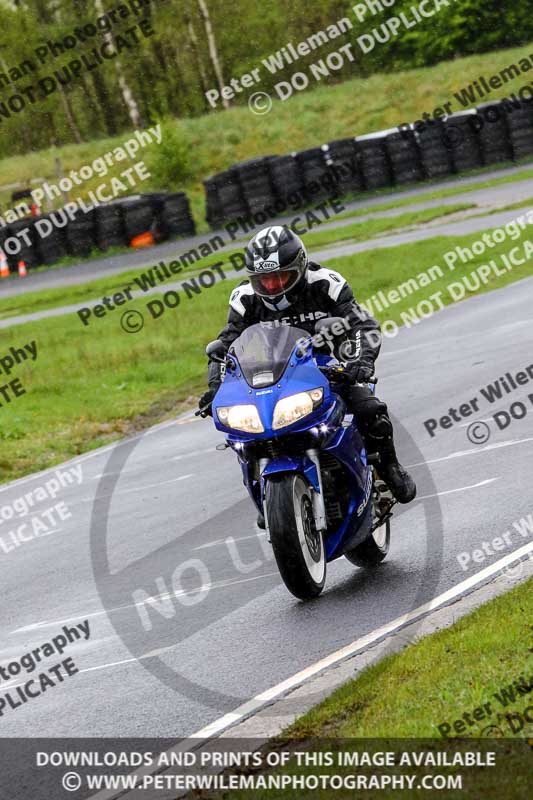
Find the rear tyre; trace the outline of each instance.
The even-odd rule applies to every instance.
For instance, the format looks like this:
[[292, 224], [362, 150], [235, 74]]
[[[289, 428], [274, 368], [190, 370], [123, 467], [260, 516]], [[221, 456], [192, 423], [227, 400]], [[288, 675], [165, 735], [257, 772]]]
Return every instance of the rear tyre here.
[[290, 474], [268, 479], [265, 492], [265, 504], [271, 543], [279, 571], [287, 588], [293, 595], [302, 600], [307, 600], [318, 596], [324, 587], [326, 574], [326, 559], [322, 533], [316, 530], [312, 500], [312, 491], [307, 482], [299, 475]]
[[345, 553], [346, 558], [354, 565], [364, 568], [370, 568], [377, 567], [384, 559], [389, 551], [390, 541], [390, 520], [387, 520], [378, 528], [363, 542], [351, 550]]

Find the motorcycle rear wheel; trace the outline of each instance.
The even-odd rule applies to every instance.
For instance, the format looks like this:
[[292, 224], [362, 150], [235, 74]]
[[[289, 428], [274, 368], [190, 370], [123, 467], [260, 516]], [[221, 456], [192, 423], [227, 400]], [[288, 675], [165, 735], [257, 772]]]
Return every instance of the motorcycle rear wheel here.
[[364, 568], [368, 568], [377, 567], [384, 559], [388, 553], [390, 544], [390, 520], [387, 520], [378, 528], [364, 541], [349, 551], [345, 553], [346, 558], [354, 565]]
[[269, 478], [265, 490], [265, 502], [270, 538], [278, 568], [286, 587], [293, 595], [302, 600], [307, 600], [317, 597], [324, 587], [326, 575], [326, 558], [322, 533], [316, 530], [314, 519], [311, 488], [301, 475], [286, 474]]

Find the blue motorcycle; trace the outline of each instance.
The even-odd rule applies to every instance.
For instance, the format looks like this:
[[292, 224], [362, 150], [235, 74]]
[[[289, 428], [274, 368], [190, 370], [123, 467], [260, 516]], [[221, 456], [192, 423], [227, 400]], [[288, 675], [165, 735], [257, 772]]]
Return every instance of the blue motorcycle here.
[[[346, 379], [343, 365], [331, 354], [317, 352], [314, 337], [299, 328], [261, 322], [246, 329], [226, 353], [219, 339], [205, 348], [209, 359], [221, 364], [223, 381], [211, 405], [215, 427], [225, 434], [226, 444], [238, 457], [245, 485], [256, 507], [264, 516], [266, 528], [282, 579], [290, 593], [303, 600], [318, 596], [325, 586], [326, 563], [343, 556], [359, 567], [376, 567], [386, 556], [389, 548], [391, 511], [394, 501], [386, 486], [375, 474], [376, 456], [367, 453], [353, 416], [347, 414], [340, 387]], [[335, 317], [317, 322], [317, 333], [335, 325]]]

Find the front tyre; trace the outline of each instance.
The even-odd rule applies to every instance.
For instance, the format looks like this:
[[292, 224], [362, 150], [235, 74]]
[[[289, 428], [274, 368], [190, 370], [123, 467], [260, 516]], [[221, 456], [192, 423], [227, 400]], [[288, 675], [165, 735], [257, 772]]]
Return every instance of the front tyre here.
[[265, 491], [265, 503], [271, 542], [279, 571], [287, 588], [293, 595], [302, 600], [307, 600], [318, 596], [324, 587], [326, 574], [326, 560], [322, 533], [316, 530], [313, 511], [312, 490], [301, 475], [285, 474], [267, 479]]

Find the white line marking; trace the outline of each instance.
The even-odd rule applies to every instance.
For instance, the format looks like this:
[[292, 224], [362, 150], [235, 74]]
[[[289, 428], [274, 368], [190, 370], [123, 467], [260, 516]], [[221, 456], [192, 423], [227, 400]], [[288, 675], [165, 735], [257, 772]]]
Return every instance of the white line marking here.
[[263, 536], [267, 535], [266, 531], [259, 531], [259, 532], [249, 535], [237, 538], [232, 537], [228, 537], [225, 539], [219, 539], [199, 546], [193, 549], [193, 551], [201, 550], [206, 549], [223, 544], [227, 544], [228, 539], [232, 539], [231, 540], [236, 543], [241, 541], [253, 539], [259, 536]]
[[215, 446], [209, 448], [201, 450], [194, 451], [190, 453], [180, 454], [174, 456], [169, 460], [181, 460], [202, 455], [208, 454], [213, 455], [217, 452]]
[[120, 439], [110, 444], [69, 460], [24, 477], [12, 481], [0, 487], [0, 493], [14, 487], [35, 480], [42, 478], [58, 469], [63, 469], [68, 466], [81, 463], [102, 455], [127, 441], [131, 442], [149, 435], [156, 433], [169, 427], [175, 426], [192, 412], [188, 411], [174, 419], [159, 423], [152, 427], [138, 433], [130, 437]]
[[484, 447], [478, 447], [474, 449], [454, 452], [454, 453], [438, 458], [415, 463], [406, 466], [407, 469], [434, 463], [436, 463], [466, 456], [483, 453], [493, 450], [508, 447], [533, 441], [533, 437], [523, 438], [525, 439], [511, 440], [507, 440], [503, 442], [491, 444]]
[[[175, 753], [198, 749], [201, 745], [188, 745], [188, 739], [207, 739], [215, 736], [258, 711], [266, 705], [300, 685], [323, 670], [348, 658], [378, 640], [453, 599], [463, 591], [474, 586], [495, 573], [503, 566], [533, 551], [533, 541], [454, 587], [433, 600], [350, 644], [246, 702], [236, 709], [191, 735], [182, 743], [165, 752]], [[88, 800], [114, 800], [117, 796], [116, 790], [103, 790], [92, 796]], [[144, 767], [131, 773], [136, 775], [153, 774], [153, 768]]]
[[506, 565], [522, 558], [533, 550], [533, 541], [522, 547], [453, 587], [432, 600], [370, 633], [358, 639], [251, 699], [233, 711], [201, 729], [187, 738], [203, 739], [215, 736], [231, 726], [256, 712], [264, 706], [313, 677], [327, 668], [347, 659], [387, 635], [388, 635], [445, 604], [499, 572]]
[[64, 624], [82, 619], [83, 620], [145, 605], [147, 602], [155, 600], [165, 600], [188, 594], [190, 595], [207, 591], [214, 589], [222, 588], [278, 575], [278, 572], [272, 572], [246, 578], [232, 579], [227, 579], [199, 586], [189, 590], [182, 589], [177, 592], [168, 592], [157, 595], [145, 601], [125, 605], [108, 610], [104, 609], [95, 612], [87, 613], [81, 613], [72, 617], [58, 620], [37, 622], [12, 631], [11, 630], [10, 635], [36, 629]]
[[419, 497], [415, 498], [418, 500], [423, 500], [442, 496], [474, 489], [488, 485], [499, 479], [495, 477], [493, 478], [484, 480], [476, 484], [468, 486], [460, 487], [453, 489], [447, 490], [433, 494]]
[[[114, 492], [98, 496], [99, 500], [116, 495], [120, 495], [125, 493], [138, 492], [153, 488], [158, 488], [161, 486], [172, 483], [181, 481], [195, 476], [193, 473], [165, 481], [161, 481], [157, 483], [148, 485], [141, 485], [127, 489], [115, 490]], [[75, 505], [82, 502], [95, 502], [96, 498], [92, 496], [87, 498], [80, 498], [79, 500], [73, 501], [70, 505]]]

